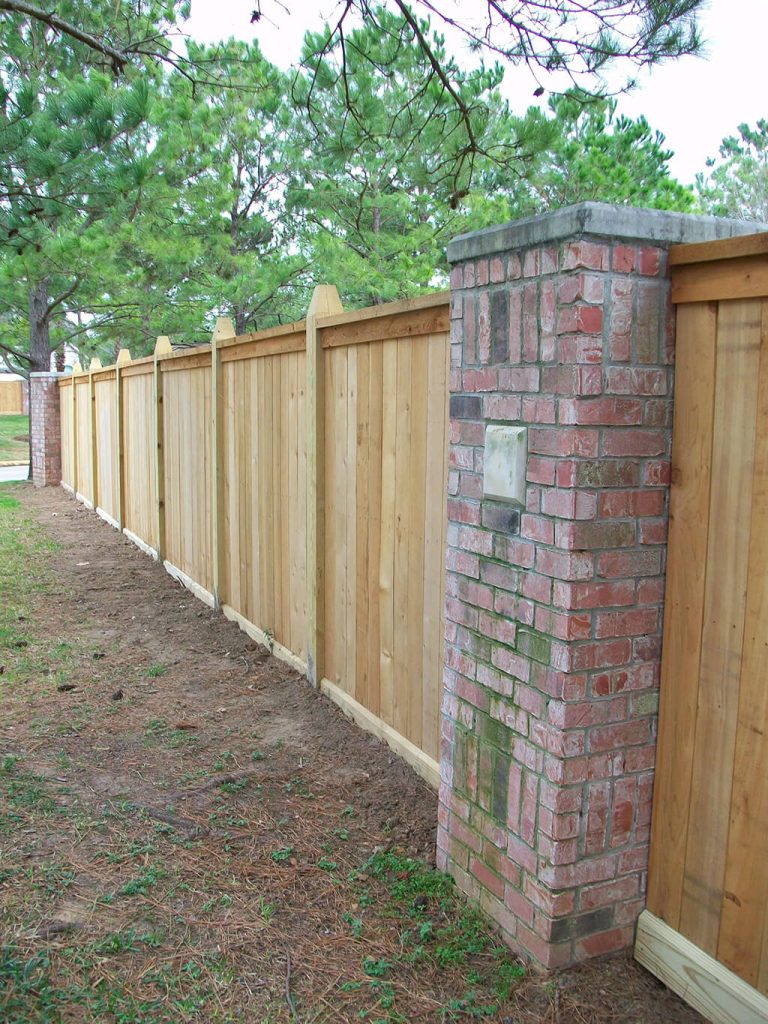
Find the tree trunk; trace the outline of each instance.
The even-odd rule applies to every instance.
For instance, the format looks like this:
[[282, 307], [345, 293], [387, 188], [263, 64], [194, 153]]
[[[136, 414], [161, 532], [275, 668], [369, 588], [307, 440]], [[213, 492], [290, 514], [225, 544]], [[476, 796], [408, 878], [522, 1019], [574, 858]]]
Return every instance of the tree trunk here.
[[[381, 207], [375, 206], [372, 212], [372, 230], [374, 234], [379, 234], [381, 231]], [[372, 304], [377, 305], [384, 303], [381, 297], [379, 294], [372, 296]]]
[[31, 286], [29, 296], [30, 359], [30, 372], [49, 372], [51, 364], [51, 351], [49, 329], [48, 309], [49, 295], [47, 278], [43, 278]]
[[[40, 372], [50, 372], [51, 354], [48, 311], [49, 294], [48, 289], [48, 278], [44, 278], [30, 286], [29, 299], [30, 359], [29, 373]], [[32, 480], [32, 457], [33, 429], [31, 413], [32, 385], [30, 379], [30, 438], [28, 479]]]

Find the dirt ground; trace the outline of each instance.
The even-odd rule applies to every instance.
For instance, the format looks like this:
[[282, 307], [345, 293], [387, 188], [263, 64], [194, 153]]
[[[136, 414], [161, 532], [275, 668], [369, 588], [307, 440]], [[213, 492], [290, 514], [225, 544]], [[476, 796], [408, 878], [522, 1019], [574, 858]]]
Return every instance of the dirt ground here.
[[396, 755], [356, 727], [297, 674], [197, 600], [117, 532], [61, 492], [20, 485], [0, 490], [22, 502], [17, 514], [39, 525], [18, 527], [14, 543], [36, 584], [13, 607], [0, 638], [0, 925], [4, 950], [0, 968], [0, 1018], [7, 1022], [82, 1021], [418, 1022], [480, 1019], [510, 1024], [688, 1024], [701, 1019], [628, 957], [610, 958], [547, 978], [523, 968], [433, 870], [436, 796]]

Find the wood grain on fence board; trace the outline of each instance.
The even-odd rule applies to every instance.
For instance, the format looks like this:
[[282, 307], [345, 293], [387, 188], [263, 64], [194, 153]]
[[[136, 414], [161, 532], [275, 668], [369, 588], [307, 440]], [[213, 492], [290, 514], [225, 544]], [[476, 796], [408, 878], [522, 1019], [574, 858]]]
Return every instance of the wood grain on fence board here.
[[0, 414], [21, 414], [23, 401], [23, 385], [21, 380], [0, 380]]
[[96, 466], [98, 479], [98, 505], [109, 517], [117, 522], [120, 514], [118, 494], [117, 395], [116, 379], [113, 373], [111, 378], [97, 379], [94, 374], [94, 409]]
[[[675, 406], [687, 412], [679, 417], [673, 437], [669, 543], [661, 676], [662, 680], [656, 785], [654, 793], [653, 830], [650, 857], [648, 908], [675, 929], [679, 928], [689, 816], [694, 730], [677, 732], [676, 721], [695, 722], [698, 695], [707, 544], [713, 429], [717, 314], [716, 305], [707, 302], [682, 306], [678, 312], [676, 354], [678, 375]], [[665, 683], [668, 678], [675, 681], [673, 686]]]
[[93, 492], [91, 448], [91, 420], [90, 377], [87, 372], [76, 376], [74, 382], [76, 398], [76, 411], [77, 417], [76, 428], [77, 458], [77, 491], [91, 504], [93, 499]]
[[[725, 868], [739, 689], [742, 662], [755, 440], [755, 419], [760, 341], [760, 301], [721, 304], [718, 315], [718, 344], [715, 380], [714, 431], [708, 543], [698, 704], [689, 814], [696, 829], [689, 829], [680, 924], [681, 931], [707, 953], [716, 955]], [[718, 764], [718, 772], [711, 771], [711, 764]]]

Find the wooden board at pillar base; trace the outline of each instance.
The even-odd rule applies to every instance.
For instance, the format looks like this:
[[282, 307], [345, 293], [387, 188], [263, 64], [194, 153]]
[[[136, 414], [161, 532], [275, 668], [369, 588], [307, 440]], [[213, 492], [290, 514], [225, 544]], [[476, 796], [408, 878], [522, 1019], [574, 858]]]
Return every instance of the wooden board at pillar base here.
[[649, 971], [714, 1024], [766, 1024], [768, 1020], [768, 999], [664, 922], [646, 910], [641, 915], [638, 922], [635, 950], [635, 958]]
[[337, 685], [326, 679], [321, 679], [320, 690], [342, 709], [347, 716], [353, 719], [358, 726], [386, 742], [394, 752], [403, 758], [433, 789], [438, 790], [440, 783], [440, 765], [406, 738], [400, 734], [351, 697]]
[[123, 535], [144, 553], [150, 556], [156, 561], [158, 560], [158, 555], [156, 549], [152, 547], [130, 530], [127, 527], [122, 530]]
[[306, 662], [275, 640], [271, 636], [248, 620], [229, 605], [224, 604], [221, 609], [226, 618], [234, 622], [253, 640], [267, 648], [273, 656], [289, 665], [302, 675], [306, 675], [307, 669]]
[[214, 608], [214, 595], [169, 561], [164, 559], [163, 566], [168, 574], [179, 582], [197, 598], [210, 607]]
[[95, 510], [98, 516], [114, 528], [119, 530], [120, 529], [118, 521], [101, 507], [97, 507]]

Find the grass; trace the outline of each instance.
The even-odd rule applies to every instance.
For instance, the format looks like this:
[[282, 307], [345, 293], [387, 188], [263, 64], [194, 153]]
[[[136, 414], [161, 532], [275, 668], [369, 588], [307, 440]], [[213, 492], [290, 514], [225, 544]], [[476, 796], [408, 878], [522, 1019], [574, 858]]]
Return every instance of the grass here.
[[56, 547], [39, 529], [23, 511], [16, 495], [17, 484], [0, 484], [0, 564], [3, 570], [0, 574], [0, 653], [4, 648], [14, 651], [17, 660], [23, 662], [28, 656], [34, 656], [25, 628], [29, 622], [33, 600], [51, 578], [47, 554]]
[[[0, 464], [4, 462], [15, 462], [26, 463], [29, 459], [29, 450], [27, 438], [29, 431], [29, 416], [10, 414], [0, 414]], [[17, 440], [21, 436], [25, 440]]]

